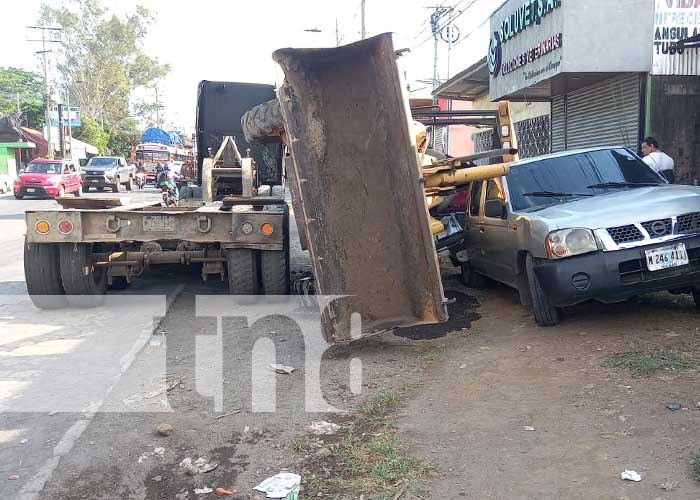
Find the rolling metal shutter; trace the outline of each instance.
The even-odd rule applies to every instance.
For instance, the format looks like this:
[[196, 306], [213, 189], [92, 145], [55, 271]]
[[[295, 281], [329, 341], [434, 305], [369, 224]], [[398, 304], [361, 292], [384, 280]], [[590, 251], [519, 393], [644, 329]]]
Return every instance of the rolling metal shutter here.
[[566, 96], [557, 96], [552, 100], [551, 113], [551, 152], [560, 152], [566, 150], [566, 113], [565, 106]]
[[589, 147], [624, 145], [635, 149], [639, 139], [641, 79], [639, 74], [624, 74], [556, 98], [552, 101], [552, 152]]

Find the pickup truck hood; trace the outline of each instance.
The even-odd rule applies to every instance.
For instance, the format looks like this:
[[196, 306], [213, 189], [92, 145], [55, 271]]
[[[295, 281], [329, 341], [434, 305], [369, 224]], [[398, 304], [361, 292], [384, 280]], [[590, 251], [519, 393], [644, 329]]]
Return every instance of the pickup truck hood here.
[[531, 219], [544, 222], [550, 230], [577, 227], [595, 229], [620, 226], [629, 224], [656, 220], [689, 213], [700, 212], [700, 187], [677, 185], [663, 185], [650, 187], [620, 190], [612, 193], [578, 200], [549, 207], [540, 211], [528, 214]]

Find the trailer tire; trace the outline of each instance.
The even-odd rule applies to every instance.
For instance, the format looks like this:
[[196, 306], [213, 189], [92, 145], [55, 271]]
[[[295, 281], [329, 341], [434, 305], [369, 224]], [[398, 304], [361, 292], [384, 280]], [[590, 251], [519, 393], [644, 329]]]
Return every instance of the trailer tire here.
[[[266, 295], [288, 295], [290, 286], [290, 257], [289, 234], [289, 208], [285, 203], [284, 207], [283, 224], [282, 230], [283, 232], [283, 247], [282, 251], [266, 250], [260, 251], [261, 273], [261, 278], [263, 290]], [[280, 186], [273, 186], [273, 194], [275, 187], [282, 187]]]
[[93, 245], [88, 243], [67, 243], [60, 246], [60, 264], [63, 286], [70, 305], [76, 307], [95, 307], [102, 304], [107, 287], [107, 275], [106, 268], [96, 268], [92, 261], [92, 251]]
[[534, 271], [534, 257], [528, 253], [526, 260], [526, 274], [532, 303], [532, 307], [535, 319], [538, 325], [544, 327], [557, 326], [560, 322], [559, 310], [552, 304], [551, 300], [542, 287], [537, 276]]
[[229, 294], [243, 296], [256, 295], [258, 290], [257, 267], [257, 259], [254, 251], [249, 249], [228, 249], [226, 252], [227, 270], [229, 289]]
[[284, 129], [284, 122], [280, 106], [279, 101], [275, 99], [255, 106], [244, 114], [241, 119], [241, 125], [246, 140], [250, 143], [262, 142], [267, 138], [279, 131]]
[[123, 290], [127, 288], [130, 284], [125, 276], [112, 276], [112, 284], [108, 286], [110, 290]]
[[24, 251], [24, 265], [27, 290], [31, 300], [36, 307], [42, 309], [56, 309], [64, 307], [68, 304], [62, 282], [60, 268], [60, 248], [58, 244], [34, 243], [25, 242]]

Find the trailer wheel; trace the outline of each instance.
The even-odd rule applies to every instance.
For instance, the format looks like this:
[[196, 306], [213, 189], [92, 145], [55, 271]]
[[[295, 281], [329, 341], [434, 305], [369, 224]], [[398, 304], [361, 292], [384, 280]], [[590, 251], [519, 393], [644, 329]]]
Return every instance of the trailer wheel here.
[[248, 249], [228, 249], [226, 253], [229, 294], [234, 295], [254, 295], [258, 292], [257, 279], [257, 265], [255, 251]]
[[106, 268], [98, 268], [94, 266], [92, 257], [93, 249], [93, 244], [79, 244], [67, 243], [60, 246], [60, 266], [63, 285], [69, 304], [76, 307], [95, 307], [102, 303], [107, 287], [107, 275]]
[[67, 303], [60, 273], [60, 247], [56, 244], [46, 244], [25, 242], [24, 253], [24, 264], [26, 285], [30, 298], [36, 307], [43, 309], [54, 309], [65, 307]]
[[560, 323], [559, 310], [552, 304], [551, 300], [542, 287], [534, 271], [534, 258], [528, 254], [526, 258], [526, 273], [531, 297], [534, 316], [536, 321], [539, 326], [548, 327], [555, 326]]
[[127, 289], [130, 283], [127, 280], [126, 276], [113, 276], [111, 285], [109, 285], [109, 289], [114, 290], [122, 290]]
[[[290, 281], [290, 259], [289, 236], [289, 208], [285, 203], [284, 208], [283, 225], [282, 229], [283, 233], [283, 251], [274, 251], [264, 250], [260, 252], [261, 258], [261, 279], [264, 292], [267, 295], [286, 295], [289, 293]], [[273, 196], [275, 196], [274, 189], [279, 186], [273, 186]]]

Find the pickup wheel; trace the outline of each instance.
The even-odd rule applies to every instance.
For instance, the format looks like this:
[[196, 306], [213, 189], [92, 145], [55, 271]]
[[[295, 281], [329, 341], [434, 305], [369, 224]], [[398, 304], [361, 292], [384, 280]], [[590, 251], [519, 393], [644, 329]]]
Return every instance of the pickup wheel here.
[[41, 309], [55, 309], [64, 307], [68, 304], [62, 283], [60, 268], [60, 248], [58, 244], [44, 243], [33, 243], [25, 242], [24, 249], [24, 265], [27, 290], [31, 300], [35, 306]]
[[226, 253], [229, 294], [234, 295], [254, 295], [258, 292], [257, 267], [257, 262], [255, 252], [249, 249], [228, 249]]
[[114, 183], [112, 186], [112, 190], [115, 194], [116, 193], [120, 192], [121, 188], [121, 181], [119, 177], [118, 176]]
[[486, 287], [488, 283], [488, 278], [474, 271], [473, 266], [468, 262], [463, 262], [460, 264], [461, 274], [461, 278], [464, 285], [470, 288], [480, 289]]
[[528, 254], [526, 258], [526, 270], [528, 285], [532, 301], [532, 306], [535, 319], [538, 325], [545, 327], [549, 327], [558, 325], [560, 321], [559, 309], [554, 306], [541, 285], [537, 276], [534, 271], [534, 258]]
[[60, 246], [60, 265], [63, 287], [68, 298], [70, 305], [77, 307], [95, 307], [102, 303], [107, 287], [107, 275], [106, 268], [99, 268], [94, 266], [93, 257], [93, 244], [81, 244], [67, 243]]
[[129, 180], [124, 184], [126, 188], [127, 191], [131, 191], [133, 187], [133, 180], [131, 176], [127, 179]]

